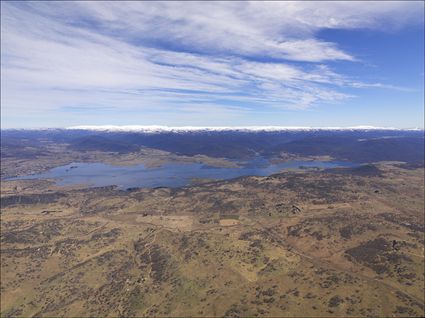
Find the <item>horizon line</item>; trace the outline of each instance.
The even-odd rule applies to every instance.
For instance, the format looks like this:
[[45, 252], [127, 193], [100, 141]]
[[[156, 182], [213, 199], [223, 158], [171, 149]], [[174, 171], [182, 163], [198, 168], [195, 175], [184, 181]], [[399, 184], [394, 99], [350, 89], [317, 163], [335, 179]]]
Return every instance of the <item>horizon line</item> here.
[[119, 131], [124, 132], [128, 131], [137, 132], [170, 132], [177, 131], [181, 132], [190, 131], [199, 131], [203, 130], [212, 131], [233, 131], [237, 130], [242, 131], [267, 131], [312, 130], [388, 130], [419, 131], [424, 130], [424, 128], [416, 127], [403, 128], [389, 127], [383, 127], [366, 125], [350, 126], [323, 126], [319, 127], [311, 126], [277, 126], [273, 125], [265, 126], [258, 125], [238, 126], [178, 126], [156, 125], [76, 125], [78, 126], [60, 127], [14, 128], [1, 128], [1, 130], [82, 130], [105, 131]]

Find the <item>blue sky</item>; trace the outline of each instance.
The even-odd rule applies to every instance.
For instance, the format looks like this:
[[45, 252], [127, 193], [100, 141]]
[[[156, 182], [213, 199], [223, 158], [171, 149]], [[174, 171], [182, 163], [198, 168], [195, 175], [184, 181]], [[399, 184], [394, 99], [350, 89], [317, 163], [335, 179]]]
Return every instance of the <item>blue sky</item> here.
[[69, 2], [11, 2], [1, 1], [1, 128], [60, 127], [87, 125], [247, 126], [253, 125], [310, 126], [346, 126], [367, 125], [404, 128], [424, 127], [424, 1], [334, 2], [174, 2]]

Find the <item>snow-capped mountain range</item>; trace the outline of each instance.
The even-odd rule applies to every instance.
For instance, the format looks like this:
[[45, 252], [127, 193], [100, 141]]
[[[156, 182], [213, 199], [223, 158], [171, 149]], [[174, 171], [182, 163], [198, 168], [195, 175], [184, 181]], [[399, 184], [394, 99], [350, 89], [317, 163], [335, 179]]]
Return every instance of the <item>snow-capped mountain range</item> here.
[[142, 125], [126, 125], [122, 126], [112, 125], [101, 125], [99, 126], [89, 125], [87, 126], [74, 126], [66, 128], [72, 130], [85, 130], [119, 132], [135, 132], [150, 133], [173, 132], [199, 132], [206, 131], [208, 132], [223, 131], [267, 132], [282, 131], [310, 131], [325, 130], [345, 131], [368, 130], [390, 130], [404, 131], [406, 130], [417, 131], [424, 130], [419, 128], [408, 128], [406, 129], [390, 127], [361, 126], [341, 127], [319, 127], [275, 126], [229, 126], [211, 127], [189, 126], [181, 126], [177, 127], [153, 125], [146, 126]]

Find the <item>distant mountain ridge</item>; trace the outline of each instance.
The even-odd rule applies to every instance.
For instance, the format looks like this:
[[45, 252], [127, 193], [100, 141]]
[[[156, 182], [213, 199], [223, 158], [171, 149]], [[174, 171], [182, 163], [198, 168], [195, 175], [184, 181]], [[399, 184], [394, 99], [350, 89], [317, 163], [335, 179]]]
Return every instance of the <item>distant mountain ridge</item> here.
[[370, 163], [380, 161], [399, 161], [411, 163], [424, 163], [424, 130], [409, 130], [382, 128], [365, 126], [346, 128], [316, 128], [264, 127], [201, 127], [179, 127], [175, 131], [173, 126], [164, 131], [163, 126], [137, 126], [139, 130], [111, 130], [111, 126], [104, 126], [93, 129], [84, 129], [80, 126], [69, 129], [24, 130], [3, 130], [1, 136], [1, 157], [7, 157], [12, 155], [31, 156], [48, 151], [48, 149], [41, 151], [45, 142], [49, 142], [67, 145], [68, 149], [75, 151], [96, 151], [126, 153], [136, 152], [145, 147], [167, 151], [175, 154], [188, 156], [203, 155], [213, 157], [243, 160], [259, 156], [269, 159], [283, 157], [290, 155], [302, 156], [328, 156], [338, 160], [362, 163]]
[[102, 136], [91, 135], [89, 136], [74, 139], [70, 147], [75, 150], [82, 151], [99, 151], [114, 152], [123, 153], [136, 152], [141, 148], [136, 145], [127, 143], [121, 140], [117, 142], [117, 141]]
[[84, 130], [121, 132], [142, 132], [149, 133], [172, 132], [196, 132], [209, 131], [213, 132], [218, 131], [231, 131], [262, 132], [297, 131], [335, 131], [376, 130], [414, 131], [424, 130], [420, 128], [402, 128], [386, 127], [364, 126], [334, 127], [318, 127], [296, 126], [204, 126], [206, 127], [198, 126], [178, 126], [174, 127], [172, 126], [150, 125], [145, 126], [143, 125], [127, 125], [123, 126], [113, 125], [102, 125], [98, 126], [92, 125], [86, 126], [77, 126], [67, 127], [68, 130]]

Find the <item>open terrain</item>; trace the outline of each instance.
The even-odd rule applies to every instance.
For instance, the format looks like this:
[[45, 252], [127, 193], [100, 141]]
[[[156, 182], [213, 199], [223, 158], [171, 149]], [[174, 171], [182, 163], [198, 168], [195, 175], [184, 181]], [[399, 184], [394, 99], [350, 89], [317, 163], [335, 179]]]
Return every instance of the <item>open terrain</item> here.
[[[51, 180], [1, 181], [1, 316], [79, 316], [83, 317], [128, 316], [323, 316], [332, 317], [351, 316], [355, 317], [424, 316], [424, 168], [421, 162], [381, 162], [350, 168], [287, 171], [266, 177], [243, 177], [231, 180], [204, 183], [180, 188], [165, 188], [120, 190], [115, 187], [87, 188], [80, 186], [59, 187]], [[5, 163], [7, 172], [11, 163], [22, 160], [12, 156]], [[203, 154], [205, 160], [217, 160], [224, 164], [228, 161]], [[32, 162], [39, 162], [30, 158], [22, 166], [33, 170]], [[189, 154], [170, 154], [194, 160]], [[133, 156], [133, 152], [122, 154], [116, 151], [115, 156]], [[46, 154], [49, 166], [54, 159]], [[99, 151], [105, 158], [111, 154]]]
[[1, 37], [0, 134], [0, 318], [106, 318], [204, 318], [234, 317], [359, 318], [425, 317], [425, 182], [424, 75], [425, 1], [284, 1], [47, 1], [0, 0]]
[[332, 160], [365, 163], [384, 161], [396, 161], [424, 164], [424, 130], [401, 131], [397, 130], [342, 130], [338, 131], [316, 130], [260, 131], [256, 132], [227, 130], [223, 131], [153, 132], [147, 131], [136, 132], [48, 129], [46, 130], [3, 130], [1, 136], [1, 177], [5, 178], [43, 172], [52, 168], [74, 162], [101, 162], [116, 165], [125, 165], [144, 164], [149, 167], [156, 167], [162, 164], [173, 162], [201, 163], [212, 166], [223, 167], [236, 167], [234, 160], [245, 161], [257, 156], [261, 156], [273, 162], [281, 162], [293, 160]]

